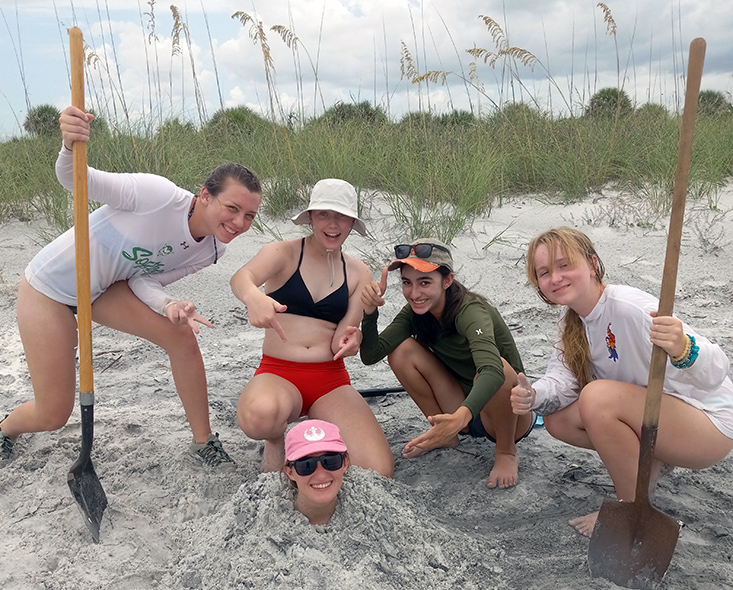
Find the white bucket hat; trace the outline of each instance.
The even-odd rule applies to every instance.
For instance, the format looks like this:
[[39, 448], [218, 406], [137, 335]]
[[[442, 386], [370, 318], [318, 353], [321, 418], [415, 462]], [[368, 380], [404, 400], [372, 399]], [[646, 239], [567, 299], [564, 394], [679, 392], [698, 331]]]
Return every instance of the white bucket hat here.
[[312, 189], [308, 208], [291, 219], [295, 225], [304, 225], [309, 223], [309, 212], [313, 210], [330, 210], [355, 219], [353, 229], [363, 236], [366, 236], [366, 228], [364, 223], [358, 216], [358, 200], [355, 188], [346, 181], [338, 179], [324, 179], [317, 182]]

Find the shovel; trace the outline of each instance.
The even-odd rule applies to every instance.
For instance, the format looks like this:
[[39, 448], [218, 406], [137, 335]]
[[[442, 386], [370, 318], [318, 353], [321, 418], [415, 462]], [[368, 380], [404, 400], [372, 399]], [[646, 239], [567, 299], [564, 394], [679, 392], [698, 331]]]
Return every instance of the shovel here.
[[[652, 352], [640, 443], [639, 465], [634, 502], [605, 500], [601, 508], [589, 543], [588, 560], [591, 573], [594, 577], [603, 577], [623, 587], [645, 589], [652, 588], [664, 577], [674, 552], [681, 524], [670, 516], [652, 507], [649, 498], [649, 487], [657, 433], [667, 355], [663, 349], [655, 345]], [[671, 316], [673, 311], [675, 289], [695, 119], [706, 45], [704, 39], [698, 37], [690, 44], [687, 84], [670, 221], [658, 312], [660, 316]]]
[[[68, 484], [95, 542], [99, 542], [100, 523], [107, 504], [107, 498], [94, 468], [90, 457], [93, 439], [94, 400], [91, 336], [91, 310], [87, 176], [87, 163], [86, 142], [73, 142], [73, 181], [75, 244], [77, 294], [77, 313], [79, 348], [79, 376], [82, 440], [81, 454], [68, 473]], [[72, 105], [84, 111], [84, 54], [82, 33], [78, 27], [69, 29], [71, 73]]]

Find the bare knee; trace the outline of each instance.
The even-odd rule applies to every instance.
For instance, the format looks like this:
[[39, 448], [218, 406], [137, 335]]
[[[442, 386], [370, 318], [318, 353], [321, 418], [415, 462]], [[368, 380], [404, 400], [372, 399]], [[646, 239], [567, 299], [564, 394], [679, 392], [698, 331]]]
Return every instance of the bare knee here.
[[353, 464], [364, 469], [372, 470], [385, 477], [392, 478], [394, 471], [394, 457], [388, 446], [385, 452], [370, 452], [366, 455], [357, 452], [353, 453]]
[[394, 458], [391, 452], [387, 458], [387, 456], [383, 457], [375, 458], [374, 465], [370, 468], [372, 469], [381, 475], [385, 477], [392, 478], [394, 471]]
[[388, 363], [393, 372], [403, 369], [409, 364], [410, 365], [414, 364], [413, 357], [415, 353], [415, 346], [422, 346], [417, 341], [412, 338], [409, 338], [404, 341], [387, 356]]
[[580, 446], [577, 437], [580, 432], [579, 427], [572, 415], [566, 412], [559, 412], [543, 417], [543, 420], [546, 431], [554, 438], [575, 446]]
[[200, 356], [200, 349], [195, 335], [189, 326], [185, 325], [171, 325], [171, 329], [169, 334], [167, 334], [161, 345], [169, 356], [186, 357], [196, 357]]
[[279, 420], [277, 404], [263, 396], [256, 397], [250, 396], [245, 400], [240, 399], [237, 409], [237, 418], [240, 429], [250, 438], [257, 440], [262, 440], [272, 438], [278, 434], [283, 434], [287, 426], [287, 420]]
[[612, 394], [614, 382], [606, 380], [598, 380], [589, 382], [582, 390], [578, 402], [578, 408], [579, 414], [584, 425], [590, 425], [597, 420], [607, 421], [609, 417], [609, 412], [614, 413], [618, 410], [618, 399]]
[[53, 431], [58, 430], [65, 426], [71, 414], [72, 410], [70, 408], [69, 411], [59, 412], [37, 416], [35, 424], [37, 431], [42, 432]]

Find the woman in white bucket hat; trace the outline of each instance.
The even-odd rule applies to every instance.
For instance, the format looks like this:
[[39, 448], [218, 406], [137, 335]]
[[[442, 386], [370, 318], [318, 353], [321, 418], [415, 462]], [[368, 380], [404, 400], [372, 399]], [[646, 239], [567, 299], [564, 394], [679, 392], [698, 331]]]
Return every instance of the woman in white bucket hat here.
[[291, 220], [297, 225], [311, 224], [313, 233], [305, 238], [272, 243], [265, 246], [231, 278], [232, 292], [246, 305], [251, 325], [266, 329], [261, 364], [240, 395], [237, 411], [239, 426], [249, 438], [265, 441], [262, 471], [280, 470], [284, 460], [284, 434], [288, 424], [302, 416], [329, 421], [337, 425], [350, 451], [352, 464], [392, 476], [394, 459], [384, 433], [367, 403], [352, 386], [343, 359], [356, 354], [362, 340], [358, 327], [362, 316], [361, 291], [371, 280], [371, 272], [364, 263], [343, 253], [341, 248], [352, 229], [365, 236], [365, 224], [358, 216], [356, 190], [347, 181], [336, 179], [320, 180], [313, 188], [308, 208]]

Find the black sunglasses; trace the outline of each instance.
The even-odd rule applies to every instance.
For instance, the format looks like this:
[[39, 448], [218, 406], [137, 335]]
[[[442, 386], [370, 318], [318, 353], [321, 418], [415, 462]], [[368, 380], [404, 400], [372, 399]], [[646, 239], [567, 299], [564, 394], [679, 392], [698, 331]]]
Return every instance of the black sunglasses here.
[[410, 245], [402, 244], [394, 246], [394, 250], [396, 258], [401, 259], [408, 258], [412, 250], [417, 258], [428, 259], [432, 254], [434, 248], [450, 253], [450, 251], [446, 248], [437, 244], [424, 243]]
[[312, 474], [316, 471], [318, 462], [328, 471], [338, 471], [343, 465], [345, 454], [344, 452], [331, 452], [320, 456], [303, 458], [290, 462], [299, 476], [308, 476]]

